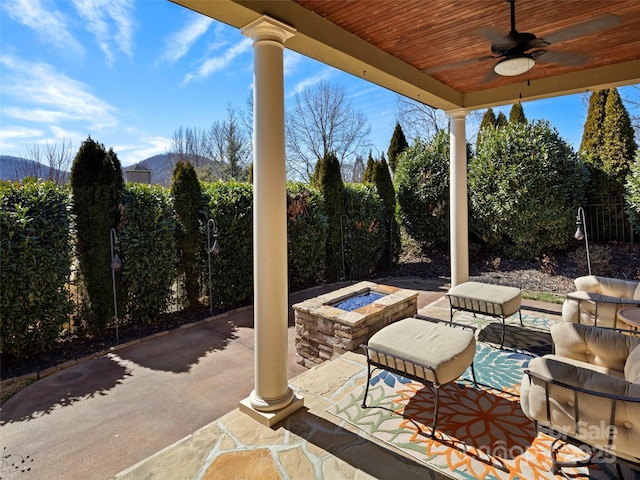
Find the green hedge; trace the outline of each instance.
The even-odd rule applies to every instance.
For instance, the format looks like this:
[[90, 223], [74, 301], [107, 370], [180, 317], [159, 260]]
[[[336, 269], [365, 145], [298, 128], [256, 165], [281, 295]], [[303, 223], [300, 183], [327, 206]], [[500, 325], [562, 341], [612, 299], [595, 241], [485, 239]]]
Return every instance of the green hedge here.
[[43, 183], [31, 183], [21, 185], [17, 183], [0, 183], [0, 303], [2, 307], [0, 322], [0, 352], [11, 357], [24, 358], [49, 348], [59, 335], [64, 323], [68, 321], [74, 308], [67, 291], [70, 274], [71, 256], [70, 227], [70, 201], [68, 191], [49, 182]]
[[326, 254], [326, 244], [328, 233], [328, 223], [327, 218], [324, 214], [324, 201], [319, 191], [299, 182], [288, 182], [287, 187], [288, 248], [288, 272], [289, 288], [294, 289], [301, 288], [321, 282], [324, 277]]
[[[230, 181], [227, 182], [203, 183], [202, 190], [206, 210], [201, 239], [203, 261], [207, 261], [204, 249], [206, 242], [206, 220], [213, 218], [218, 228], [220, 253], [212, 257], [212, 305], [229, 307], [251, 301], [253, 293], [253, 255], [252, 242], [253, 203], [252, 186], [247, 183]], [[208, 277], [208, 271], [205, 267], [205, 277]], [[205, 278], [206, 286], [209, 278]]]
[[449, 241], [449, 172], [450, 168], [449, 139], [445, 132], [441, 130], [429, 144], [418, 139], [399, 156], [395, 174], [398, 202], [400, 209], [400, 220], [407, 233], [415, 240], [422, 244], [440, 247], [447, 245]]
[[169, 308], [172, 297], [172, 286], [176, 278], [176, 268], [177, 260], [175, 234], [177, 226], [169, 192], [166, 188], [153, 185], [135, 184], [126, 185], [123, 193], [122, 220], [122, 227], [119, 233], [120, 241], [120, 255], [123, 263], [122, 280], [126, 294], [127, 316], [130, 323], [150, 324]]
[[369, 277], [377, 267], [383, 250], [386, 233], [385, 212], [383, 201], [377, 193], [374, 185], [368, 184], [344, 184], [344, 199], [346, 214], [349, 220], [348, 225], [343, 221], [343, 235], [345, 251], [346, 275], [348, 279], [360, 279]]
[[[74, 310], [66, 292], [72, 258], [72, 236], [70, 232], [70, 195], [68, 190], [48, 183], [21, 185], [2, 183], [2, 346], [4, 354], [26, 356], [44, 349], [55, 341]], [[177, 276], [176, 217], [169, 189], [152, 185], [128, 184], [123, 191], [117, 235], [119, 242], [117, 247], [123, 266], [117, 274], [119, 324], [149, 324], [169, 309]], [[220, 252], [212, 257], [212, 294], [214, 307], [229, 308], [253, 301], [253, 194], [251, 184], [231, 181], [201, 184], [201, 220], [195, 239], [197, 261], [204, 272], [201, 294], [208, 297], [207, 220], [211, 218], [217, 223]], [[328, 222], [324, 210], [324, 199], [319, 191], [305, 184], [289, 182], [287, 188], [289, 286], [296, 289], [326, 281], [326, 246], [328, 235]], [[386, 228], [383, 204], [373, 185], [347, 184], [340, 202], [346, 207], [343, 228], [347, 276], [351, 279], [368, 278], [375, 269], [383, 249]], [[107, 292], [112, 300], [111, 281]], [[109, 236], [103, 240], [109, 249]]]

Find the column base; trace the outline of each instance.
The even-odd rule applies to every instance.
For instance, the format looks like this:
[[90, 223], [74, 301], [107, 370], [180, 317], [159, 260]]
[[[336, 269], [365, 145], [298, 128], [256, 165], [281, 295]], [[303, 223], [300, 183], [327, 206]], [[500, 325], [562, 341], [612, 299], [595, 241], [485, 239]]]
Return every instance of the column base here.
[[270, 428], [304, 406], [304, 399], [293, 393], [293, 400], [285, 407], [279, 410], [266, 412], [257, 410], [251, 405], [250, 396], [240, 401], [239, 407], [239, 411], [246, 414], [263, 425]]

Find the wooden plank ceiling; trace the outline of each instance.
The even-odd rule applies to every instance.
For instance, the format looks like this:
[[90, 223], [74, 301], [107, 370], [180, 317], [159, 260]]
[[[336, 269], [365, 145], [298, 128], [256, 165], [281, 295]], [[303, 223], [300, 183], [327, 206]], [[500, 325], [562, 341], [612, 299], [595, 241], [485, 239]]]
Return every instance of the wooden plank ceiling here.
[[[510, 6], [507, 1], [471, 0], [460, 1], [444, 0], [379, 0], [357, 1], [295, 0], [298, 4], [433, 77], [458, 91], [465, 93], [511, 83], [522, 79], [497, 76], [491, 73], [496, 60], [491, 58], [491, 42], [477, 33], [482, 27], [493, 27], [506, 36], [510, 30]], [[582, 65], [576, 66], [538, 62], [532, 70], [526, 74], [528, 81], [575, 71], [588, 70], [597, 66], [610, 65], [638, 58], [640, 50], [640, 1], [599, 0], [517, 0], [515, 4], [516, 30], [533, 33], [539, 38], [606, 14], [616, 15], [621, 21], [620, 25], [588, 35], [549, 46], [547, 50], [581, 55], [589, 59]], [[473, 59], [485, 59], [469, 63]]]
[[[507, 36], [511, 28], [511, 2], [504, 0], [179, 0], [172, 1], [238, 28], [242, 28], [263, 14], [296, 28], [296, 34], [286, 43], [286, 47], [419, 101], [447, 110], [461, 107], [471, 109], [555, 96], [608, 87], [640, 83], [640, 0], [515, 0], [515, 25], [518, 32], [534, 33], [537, 38], [549, 37], [568, 28], [608, 15], [617, 25], [568, 40], [553, 42], [528, 73], [512, 77], [503, 77], [491, 72], [498, 59], [492, 58], [491, 41], [480, 30], [490, 28], [500, 36]], [[572, 65], [545, 61], [564, 54], [584, 56], [584, 64]]]

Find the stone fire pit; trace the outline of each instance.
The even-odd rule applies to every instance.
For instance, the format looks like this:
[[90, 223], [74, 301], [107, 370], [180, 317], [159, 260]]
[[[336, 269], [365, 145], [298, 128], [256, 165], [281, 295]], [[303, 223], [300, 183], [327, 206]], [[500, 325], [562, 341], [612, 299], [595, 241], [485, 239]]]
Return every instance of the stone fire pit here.
[[[417, 304], [418, 292], [410, 290], [365, 281], [292, 305], [295, 313], [297, 362], [307, 367], [313, 366], [334, 358], [348, 351], [355, 351], [375, 333], [383, 327], [401, 319], [413, 316], [417, 313]], [[353, 299], [357, 302], [367, 294], [383, 294], [380, 298], [375, 299], [370, 303], [350, 311], [337, 306], [340, 302]]]

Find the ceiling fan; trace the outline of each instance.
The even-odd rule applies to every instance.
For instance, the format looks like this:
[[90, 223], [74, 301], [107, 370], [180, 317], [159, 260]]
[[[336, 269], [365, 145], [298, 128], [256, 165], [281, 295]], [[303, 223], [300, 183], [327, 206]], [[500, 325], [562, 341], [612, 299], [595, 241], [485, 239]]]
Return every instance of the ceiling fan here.
[[572, 53], [547, 50], [549, 46], [594, 33], [620, 24], [620, 18], [611, 14], [606, 14], [593, 19], [566, 28], [541, 38], [532, 33], [520, 32], [516, 29], [515, 12], [515, 0], [505, 0], [510, 3], [511, 23], [511, 28], [508, 34], [504, 35], [493, 27], [484, 27], [475, 31], [477, 35], [491, 42], [491, 55], [447, 65], [425, 69], [424, 72], [429, 74], [444, 70], [493, 59], [497, 60], [487, 80], [491, 80], [495, 74], [503, 76], [516, 76], [527, 72], [533, 68], [536, 61], [576, 66], [584, 64], [588, 60], [587, 56]]

